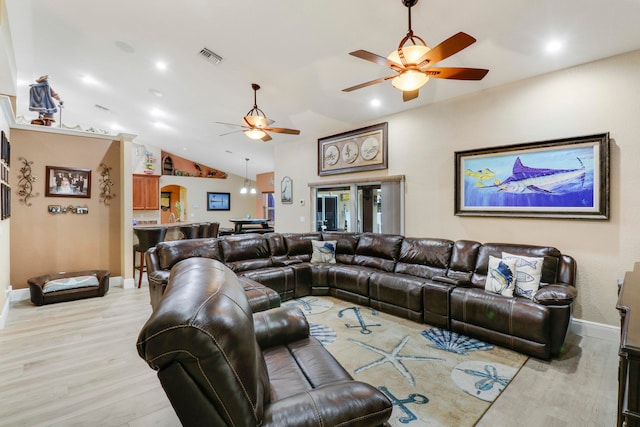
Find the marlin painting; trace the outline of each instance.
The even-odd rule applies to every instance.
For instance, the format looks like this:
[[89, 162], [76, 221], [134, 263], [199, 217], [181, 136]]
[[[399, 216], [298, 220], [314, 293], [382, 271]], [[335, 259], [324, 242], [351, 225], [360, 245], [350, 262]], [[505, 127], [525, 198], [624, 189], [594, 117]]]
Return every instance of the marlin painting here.
[[537, 168], [528, 167], [523, 164], [518, 156], [513, 164], [512, 175], [503, 181], [496, 180], [494, 185], [486, 185], [481, 182], [477, 182], [476, 186], [480, 188], [498, 188], [498, 192], [524, 193], [522, 192], [554, 193], [554, 190], [565, 184], [578, 180], [583, 184], [586, 170], [582, 161], [578, 157], [577, 159], [582, 167], [575, 169], [559, 169]]

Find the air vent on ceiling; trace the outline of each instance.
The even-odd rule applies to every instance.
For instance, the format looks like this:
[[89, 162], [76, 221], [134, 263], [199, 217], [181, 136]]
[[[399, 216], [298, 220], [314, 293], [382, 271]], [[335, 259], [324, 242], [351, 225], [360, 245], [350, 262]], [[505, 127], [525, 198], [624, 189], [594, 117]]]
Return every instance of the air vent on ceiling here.
[[220, 63], [223, 59], [221, 56], [215, 53], [209, 49], [205, 47], [199, 52], [199, 55], [214, 64], [216, 64]]
[[94, 107], [100, 110], [105, 111], [110, 111], [110, 109], [101, 105], [97, 104], [95, 104]]

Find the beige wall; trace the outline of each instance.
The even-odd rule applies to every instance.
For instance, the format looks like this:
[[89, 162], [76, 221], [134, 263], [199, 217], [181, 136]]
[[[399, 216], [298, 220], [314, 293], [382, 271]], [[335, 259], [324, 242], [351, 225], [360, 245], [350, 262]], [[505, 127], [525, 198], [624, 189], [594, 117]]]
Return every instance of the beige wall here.
[[[7, 291], [11, 283], [10, 280], [10, 230], [11, 218], [0, 221], [0, 318], [7, 315], [4, 311], [4, 307], [7, 302]], [[11, 107], [10, 103], [7, 97], [0, 97], [0, 130], [4, 131], [11, 143], [12, 138], [9, 127], [9, 123], [12, 116]], [[2, 321], [0, 321], [0, 329], [2, 326]], [[13, 164], [17, 164], [14, 159]]]
[[[233, 224], [228, 219], [235, 218], [243, 218], [249, 215], [256, 218], [256, 195], [246, 194], [239, 194], [244, 182], [244, 178], [233, 174], [228, 174], [227, 179], [219, 179], [162, 175], [160, 179], [160, 188], [170, 185], [178, 185], [186, 188], [185, 221], [192, 222], [219, 222], [221, 227], [231, 228]], [[207, 211], [207, 192], [230, 192], [230, 211]], [[140, 219], [154, 216], [158, 217], [157, 211], [135, 211], [135, 218]]]
[[[638, 165], [640, 158], [640, 103], [637, 98], [640, 93], [640, 51], [630, 53], [569, 69], [379, 119], [374, 122], [389, 121], [389, 175], [406, 175], [406, 235], [500, 242], [511, 242], [554, 246], [576, 258], [578, 263], [578, 296], [574, 317], [595, 322], [618, 325], [616, 282], [640, 259], [640, 199]], [[609, 221], [454, 217], [454, 151], [585, 135], [600, 132], [611, 132], [611, 214]], [[317, 138], [328, 135], [307, 135], [307, 141], [276, 145], [276, 183], [286, 174], [294, 180], [294, 200], [310, 198], [307, 183], [322, 181], [315, 173]], [[310, 203], [303, 207], [296, 204], [276, 206], [277, 231], [310, 231]], [[440, 84], [468, 84], [463, 82], [436, 82]], [[376, 173], [363, 173], [350, 176], [365, 177]], [[427, 96], [428, 89], [423, 89], [421, 96]], [[336, 128], [335, 133], [349, 130]]]
[[[91, 136], [79, 136], [42, 131], [13, 128], [11, 132], [12, 154], [12, 165], [10, 178], [13, 189], [17, 188], [18, 177], [20, 173], [18, 157], [23, 157], [32, 162], [32, 175], [38, 177], [33, 189], [41, 195], [30, 199], [31, 207], [17, 201], [16, 190], [12, 191], [11, 246], [11, 282], [15, 290], [27, 287], [27, 278], [43, 274], [90, 269], [109, 269], [114, 277], [121, 275], [120, 196], [120, 142]], [[91, 169], [91, 198], [45, 197], [45, 166], [62, 166]], [[109, 207], [99, 201], [100, 163], [112, 166], [111, 175], [114, 183], [111, 191], [117, 195]], [[55, 215], [48, 213], [47, 205], [78, 206], [89, 206], [89, 215], [65, 214]]]

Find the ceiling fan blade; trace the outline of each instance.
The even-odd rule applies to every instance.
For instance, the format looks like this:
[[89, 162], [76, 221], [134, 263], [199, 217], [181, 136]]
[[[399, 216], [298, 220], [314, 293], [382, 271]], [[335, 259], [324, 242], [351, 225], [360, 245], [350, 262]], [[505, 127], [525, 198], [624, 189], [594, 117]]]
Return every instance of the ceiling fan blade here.
[[265, 132], [265, 136], [260, 139], [264, 142], [267, 142], [273, 139], [271, 137], [268, 133]]
[[246, 127], [246, 126], [235, 124], [223, 122], [214, 122], [212, 123], [227, 125], [227, 126], [240, 127]]
[[370, 81], [365, 83], [362, 83], [358, 85], [347, 88], [342, 90], [344, 92], [348, 92], [362, 88], [375, 84], [379, 83], [392, 78], [396, 77], [396, 75], [390, 75], [392, 76], [388, 76]]
[[298, 135], [300, 134], [300, 130], [291, 129], [283, 128], [263, 128], [263, 130], [278, 133], [289, 134], [294, 135]]
[[403, 91], [403, 101], [406, 102], [414, 99], [418, 97], [419, 93], [419, 89], [415, 89], [417, 90], [409, 91]]
[[423, 67], [429, 64], [434, 64], [451, 56], [464, 49], [477, 41], [475, 38], [463, 32], [459, 32], [436, 46], [417, 60], [418, 67]]
[[244, 132], [244, 130], [240, 129], [238, 130], [237, 130], [221, 134], [218, 136], [224, 136], [236, 133]]
[[404, 70], [405, 68], [403, 65], [390, 60], [388, 58], [363, 50], [358, 50], [356, 51], [350, 52], [350, 55], [381, 65], [388, 67], [394, 70], [399, 72]]
[[481, 80], [490, 71], [486, 69], [470, 68], [430, 68], [424, 71], [429, 77], [445, 79], [464, 80]]

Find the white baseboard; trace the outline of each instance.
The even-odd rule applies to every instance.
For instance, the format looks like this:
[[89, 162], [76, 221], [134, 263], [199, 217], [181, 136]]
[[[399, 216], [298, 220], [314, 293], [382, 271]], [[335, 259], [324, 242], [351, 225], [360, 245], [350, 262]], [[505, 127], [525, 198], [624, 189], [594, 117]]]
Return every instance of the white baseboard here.
[[9, 298], [11, 302], [26, 300], [30, 299], [30, 292], [28, 288], [25, 288], [21, 289], [15, 289], [11, 291], [10, 296]]
[[136, 283], [134, 278], [128, 278], [126, 279], [122, 278], [123, 283], [122, 285], [124, 289], [132, 289], [136, 288]]
[[591, 337], [615, 343], [619, 343], [620, 339], [620, 327], [579, 319], [573, 318], [570, 327], [571, 332], [579, 336]]

